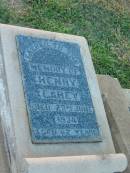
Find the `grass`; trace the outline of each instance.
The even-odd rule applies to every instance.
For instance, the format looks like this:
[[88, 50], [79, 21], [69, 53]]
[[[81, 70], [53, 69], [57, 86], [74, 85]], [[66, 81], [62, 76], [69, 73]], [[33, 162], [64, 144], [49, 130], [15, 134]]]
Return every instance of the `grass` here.
[[14, 8], [7, 8], [6, 4], [0, 3], [0, 23], [8, 23], [17, 25], [30, 27], [52, 31], [61, 32], [72, 34], [81, 35], [87, 38], [93, 59], [94, 65], [97, 73], [102, 74], [108, 74], [119, 79], [122, 87], [130, 88], [130, 14], [122, 2], [122, 0], [60, 0], [24, 0], [23, 4], [26, 5], [21, 10]]

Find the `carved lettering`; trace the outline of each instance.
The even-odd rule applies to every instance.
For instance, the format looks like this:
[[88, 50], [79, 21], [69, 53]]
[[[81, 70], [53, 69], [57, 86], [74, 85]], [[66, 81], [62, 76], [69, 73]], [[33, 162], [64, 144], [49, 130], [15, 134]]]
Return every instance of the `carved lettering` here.
[[30, 63], [29, 66], [30, 71], [35, 72], [50, 73], [66, 74], [67, 75], [74, 75], [76, 76], [81, 74], [78, 67], [66, 66], [55, 65], [47, 64], [38, 64]]
[[55, 115], [55, 120], [56, 124], [78, 124], [78, 118], [74, 116], [67, 116], [57, 115], [56, 117]]
[[79, 112], [83, 113], [92, 114], [94, 110], [91, 106], [91, 110], [89, 106], [83, 105], [74, 105], [70, 104], [72, 105], [60, 104], [48, 104], [42, 103], [44, 104], [40, 103], [42, 104], [38, 103], [32, 103], [31, 106], [32, 109], [36, 109], [37, 113], [38, 111], [42, 111], [57, 112], [68, 112], [68, 113], [72, 112], [81, 113]]
[[40, 129], [36, 129], [35, 128], [34, 133], [39, 133], [41, 136], [50, 137], [65, 136], [63, 137], [70, 136], [80, 136], [87, 137], [91, 134], [93, 136], [94, 136], [98, 135], [98, 131], [97, 133], [96, 129], [86, 129], [88, 128], [84, 129], [46, 129], [38, 128]]
[[31, 82], [35, 82], [37, 84], [45, 86], [58, 87], [65, 87], [69, 88], [70, 87], [75, 88], [79, 88], [79, 83], [77, 79], [75, 78], [60, 77], [56, 76], [56, 77], [44, 75], [43, 76], [41, 75], [35, 75], [34, 79], [36, 80]]
[[79, 92], [73, 91], [56, 90], [48, 89], [38, 89], [38, 92], [37, 93], [40, 98], [45, 99], [49, 99], [62, 100], [75, 101], [79, 101], [81, 100], [81, 96]]

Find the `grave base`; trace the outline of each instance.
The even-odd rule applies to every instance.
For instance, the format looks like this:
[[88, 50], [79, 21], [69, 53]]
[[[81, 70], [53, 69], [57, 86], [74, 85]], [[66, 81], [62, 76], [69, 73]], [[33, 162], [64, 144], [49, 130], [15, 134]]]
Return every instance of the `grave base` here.
[[110, 77], [111, 76], [105, 75], [98, 75], [98, 80], [103, 99], [104, 104], [106, 113], [108, 119], [109, 125], [111, 132], [115, 149], [117, 153], [125, 153], [127, 157], [128, 161], [128, 167], [125, 173], [129, 173], [130, 171], [130, 132], [129, 134], [130, 126], [130, 115], [129, 106], [130, 108], [129, 90], [123, 89], [120, 84], [118, 80], [118, 79]]
[[108, 154], [106, 155], [95, 155], [81, 156], [63, 157], [59, 157], [39, 158], [26, 158], [25, 161], [25, 173], [80, 173], [78, 172], [84, 173], [88, 172], [86, 173], [108, 173], [121, 172], [125, 170], [127, 165], [127, 160], [124, 154]]

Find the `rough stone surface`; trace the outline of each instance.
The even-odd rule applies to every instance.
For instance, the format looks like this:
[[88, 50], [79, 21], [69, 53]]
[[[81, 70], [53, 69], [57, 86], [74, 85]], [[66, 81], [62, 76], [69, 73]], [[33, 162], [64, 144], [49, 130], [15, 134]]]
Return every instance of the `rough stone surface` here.
[[49, 173], [57, 173], [57, 169], [60, 173], [80, 173], [78, 172], [85, 173], [114, 173], [121, 172], [125, 170], [127, 165], [127, 161], [125, 156], [121, 154], [110, 154], [106, 155], [94, 155], [84, 156], [66, 157], [59, 157], [53, 158], [55, 157], [45, 158], [26, 158], [25, 161], [25, 166], [27, 171], [28, 169], [28, 173], [44, 173], [42, 172]]
[[130, 89], [123, 89], [124, 94], [125, 96], [128, 101], [129, 106], [128, 107], [130, 113]]
[[84, 68], [80, 52], [80, 48], [78, 44], [67, 42], [45, 39], [41, 39], [22, 35], [18, 35], [16, 38], [17, 40], [20, 64], [24, 90], [28, 113], [32, 139], [33, 143], [48, 143], [71, 142], [89, 142], [100, 141], [101, 139], [94, 109], [91, 96], [90, 91], [86, 77]]
[[[104, 154], [115, 153], [115, 151], [112, 140], [110, 132], [103, 105], [96, 77], [88, 47], [86, 40], [82, 37], [75, 36], [57, 33], [36, 30], [25, 28], [6, 25], [1, 24], [0, 29], [2, 53], [3, 62], [0, 66], [4, 67], [3, 76], [1, 76], [1, 81], [6, 81], [6, 83], [4, 82], [4, 88], [7, 88], [7, 95], [4, 95], [2, 102], [5, 102], [5, 107], [1, 107], [2, 116], [1, 114], [2, 124], [6, 130], [7, 138], [11, 140], [7, 141], [10, 145], [11, 161], [13, 172], [17, 169], [22, 172], [22, 168], [23, 158], [27, 158], [48, 157], [69, 156], [84, 155], [88, 155], [95, 154], [93, 155]], [[102, 139], [102, 142], [92, 143], [81, 143], [47, 144], [32, 144], [29, 126], [24, 95], [19, 64], [15, 37], [19, 34], [41, 38], [48, 39], [52, 39], [74, 43], [78, 44], [80, 48], [83, 63], [89, 86], [96, 115]], [[6, 105], [8, 105], [11, 111], [5, 112]], [[9, 98], [8, 100], [4, 99], [8, 96]], [[0, 94], [3, 95], [3, 91]], [[6, 73], [6, 79], [5, 76], [5, 71]]]
[[122, 89], [118, 80], [113, 78], [109, 76], [101, 75], [99, 75], [98, 78], [100, 89], [103, 97], [106, 113], [108, 118], [109, 124], [112, 134], [113, 140], [115, 147], [116, 152], [121, 152], [126, 154], [128, 159], [128, 169], [124, 172], [129, 173], [130, 171], [130, 114], [128, 108], [128, 101], [124, 94], [123, 89]]
[[[110, 108], [110, 106], [107, 99], [103, 96], [104, 100], [105, 108], [108, 118], [110, 127], [111, 127], [111, 130], [115, 146], [117, 152], [123, 152], [127, 154], [127, 158], [129, 159], [129, 157], [127, 153], [127, 150], [120, 133], [116, 123], [113, 117], [112, 112]], [[8, 163], [6, 154], [5, 149], [3, 142], [4, 141], [2, 131], [2, 129], [0, 129], [0, 169], [2, 172], [3, 173], [9, 173]], [[104, 85], [105, 82], [105, 87], [106, 89], [106, 86], [110, 86], [111, 85], [110, 81], [113, 82], [112, 88], [114, 88], [115, 87], [120, 89], [119, 84], [117, 86], [117, 80], [112, 78], [108, 76], [100, 76], [102, 75], [98, 76], [99, 81], [99, 85], [103, 85]], [[38, 162], [39, 159], [28, 159], [26, 160], [28, 169], [29, 170], [31, 171], [31, 173], [36, 170], [41, 169], [39, 168], [47, 161], [44, 161], [44, 158], [42, 163], [41, 161]], [[107, 166], [111, 167], [111, 169], [115, 170], [116, 165], [113, 161], [112, 163], [115, 165], [111, 166], [108, 163]], [[103, 88], [102, 93], [104, 96], [104, 90], [103, 86], [101, 88], [102, 90]], [[96, 166], [89, 166], [89, 169], [91, 169], [95, 167]], [[107, 93], [111, 91], [111, 88], [108, 88], [110, 89], [106, 92], [105, 90], [105, 93]], [[127, 173], [129, 173], [129, 170], [128, 170], [124, 172]], [[110, 97], [109, 94], [107, 94], [107, 97]], [[106, 84], [107, 79], [109, 82]], [[116, 104], [116, 102], [113, 102], [113, 104]], [[43, 164], [40, 166], [40, 162]], [[120, 167], [118, 165], [116, 169]], [[107, 171], [106, 167], [104, 167], [101, 169], [105, 168]], [[48, 170], [50, 167], [51, 166], [48, 166]], [[120, 165], [121, 165], [121, 163], [117, 164]], [[72, 166], [71, 169], [74, 169]], [[30, 167], [32, 168], [29, 169], [29, 167]], [[96, 161], [95, 161], [96, 163], [98, 162]], [[99, 166], [102, 167], [102, 165]], [[87, 164], [90, 165], [92, 164]], [[97, 166], [96, 169], [97, 171]], [[120, 91], [122, 91], [121, 89]], [[124, 93], [124, 90], [123, 91]], [[117, 113], [118, 115], [118, 112]], [[81, 161], [81, 158], [80, 159]], [[61, 165], [61, 162], [60, 163]]]
[[8, 162], [7, 153], [5, 149], [4, 141], [3, 130], [2, 132], [1, 122], [0, 125], [0, 173], [9, 173], [10, 171], [9, 170], [9, 166]]

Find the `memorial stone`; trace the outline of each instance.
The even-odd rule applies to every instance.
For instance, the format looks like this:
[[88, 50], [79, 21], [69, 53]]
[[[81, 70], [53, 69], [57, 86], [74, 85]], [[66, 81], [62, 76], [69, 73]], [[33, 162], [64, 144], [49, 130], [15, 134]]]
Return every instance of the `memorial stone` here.
[[11, 173], [73, 173], [78, 172], [85, 173], [87, 169], [87, 173], [107, 173], [122, 172], [127, 167], [127, 160], [124, 154], [116, 154], [111, 135], [105, 112], [92, 61], [87, 42], [85, 38], [77, 36], [38, 30], [8, 25], [0, 24], [0, 115], [5, 141]]
[[101, 140], [98, 125], [96, 119], [95, 111], [93, 105], [87, 80], [84, 69], [79, 47], [77, 44], [46, 39], [42, 39], [19, 35], [16, 37], [18, 45], [19, 56], [24, 88], [24, 90], [26, 101], [29, 119], [32, 137], [32, 141], [35, 143], [56, 142], [72, 142], [99, 141]]

